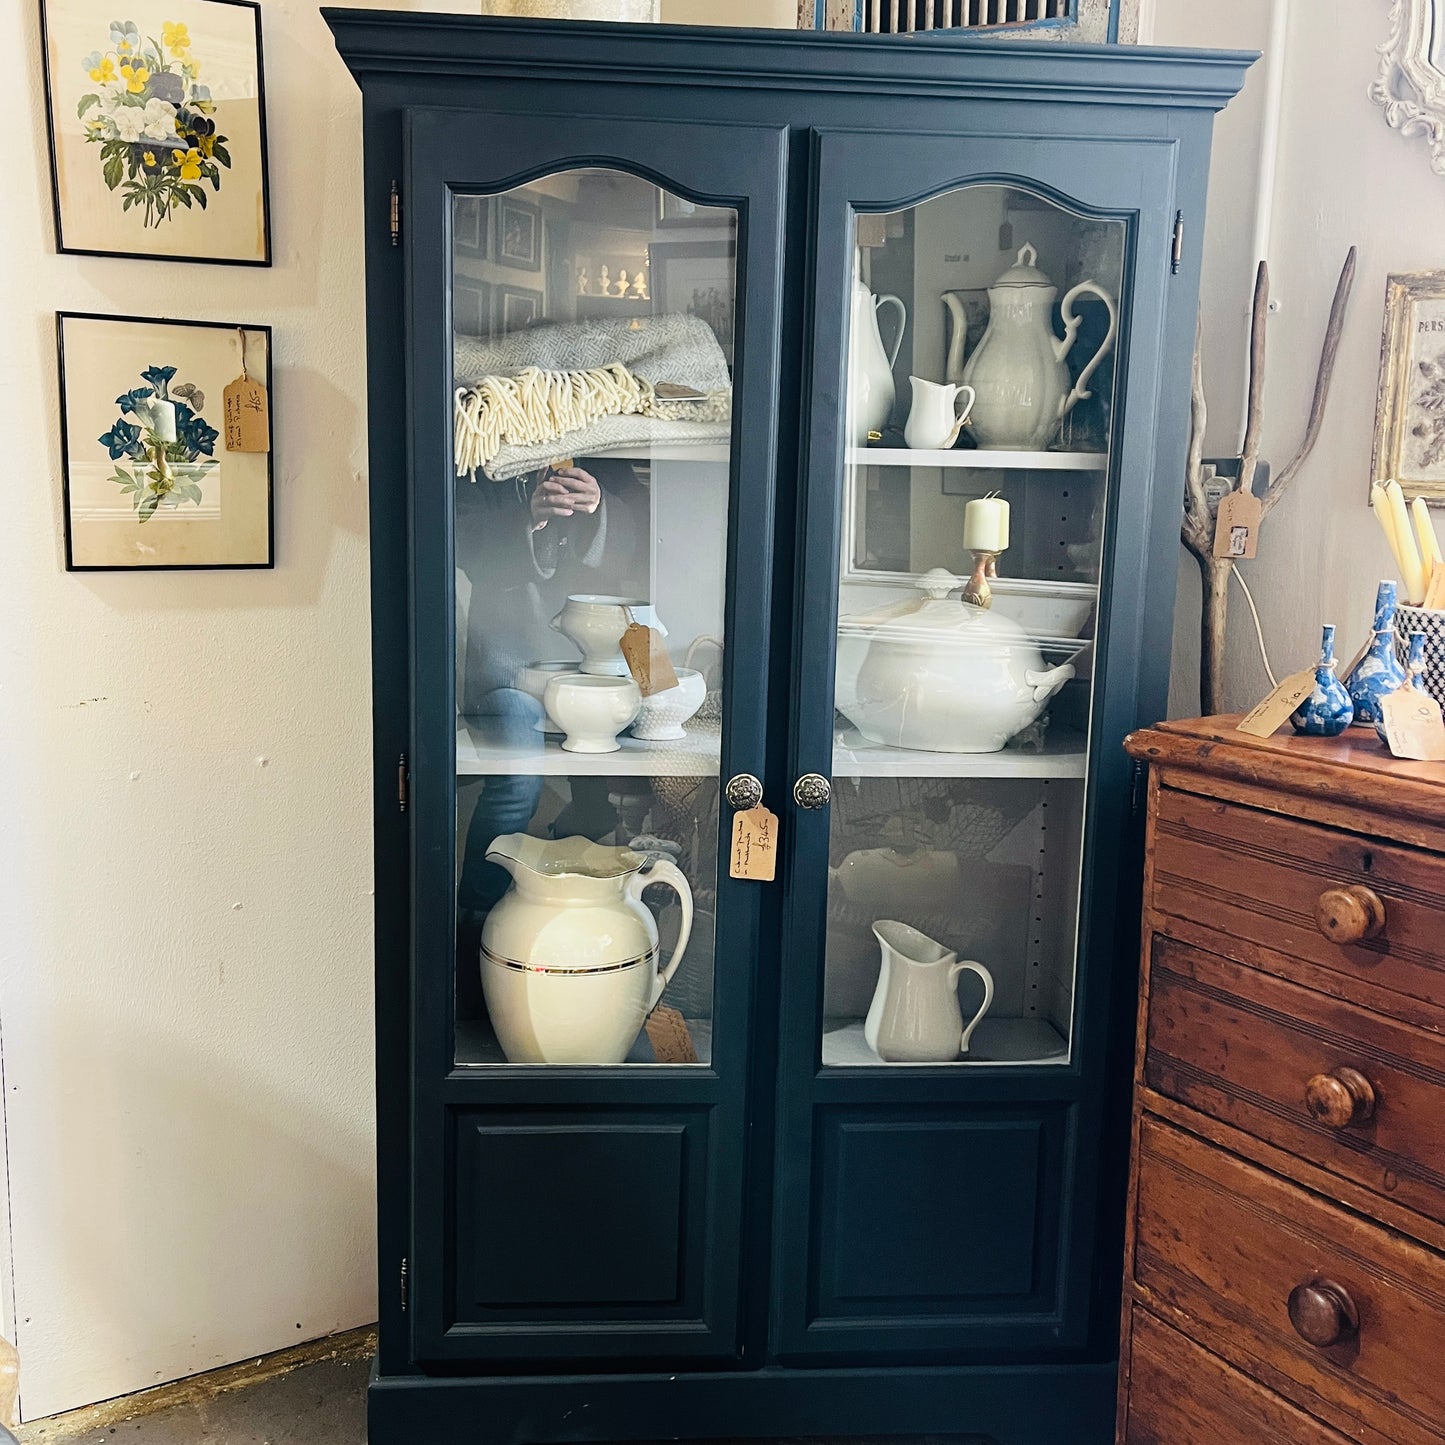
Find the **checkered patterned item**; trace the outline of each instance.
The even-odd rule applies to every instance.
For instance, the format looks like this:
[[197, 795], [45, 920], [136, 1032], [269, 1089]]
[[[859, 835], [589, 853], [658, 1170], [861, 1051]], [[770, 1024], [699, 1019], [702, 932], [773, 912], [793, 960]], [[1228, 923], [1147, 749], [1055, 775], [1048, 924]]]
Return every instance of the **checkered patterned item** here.
[[1418, 631], [1424, 634], [1425, 671], [1423, 680], [1427, 691], [1445, 709], [1445, 610], [1431, 610], [1402, 603], [1398, 608], [1395, 623], [1395, 641], [1396, 653], [1403, 667], [1407, 660], [1410, 633]]

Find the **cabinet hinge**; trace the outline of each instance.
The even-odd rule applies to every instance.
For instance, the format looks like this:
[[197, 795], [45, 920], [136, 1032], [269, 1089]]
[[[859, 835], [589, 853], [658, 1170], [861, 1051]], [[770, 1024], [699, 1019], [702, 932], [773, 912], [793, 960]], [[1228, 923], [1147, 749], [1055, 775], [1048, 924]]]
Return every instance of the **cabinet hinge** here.
[[409, 795], [409, 785], [408, 760], [406, 754], [400, 754], [397, 769], [397, 798], [400, 813], [404, 814], [408, 811]]
[[389, 209], [389, 229], [392, 247], [399, 247], [401, 230], [401, 201], [398, 183], [394, 179], [390, 186]]
[[408, 1306], [409, 1287], [408, 1274], [408, 1259], [403, 1257], [400, 1264], [399, 1283], [400, 1305], [402, 1313], [406, 1313]]
[[1174, 220], [1171, 245], [1170, 264], [1171, 274], [1177, 275], [1181, 268], [1183, 257], [1184, 235], [1184, 214], [1183, 210], [1177, 210]]
[[1139, 815], [1145, 795], [1145, 769], [1141, 760], [1133, 759], [1130, 783], [1130, 798], [1129, 809], [1131, 817]]

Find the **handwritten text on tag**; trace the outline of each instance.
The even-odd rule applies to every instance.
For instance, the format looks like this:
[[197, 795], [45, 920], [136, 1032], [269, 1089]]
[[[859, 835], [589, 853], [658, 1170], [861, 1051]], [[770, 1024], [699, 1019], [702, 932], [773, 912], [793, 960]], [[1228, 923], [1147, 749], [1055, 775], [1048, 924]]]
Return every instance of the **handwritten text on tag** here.
[[734, 817], [729, 871], [731, 877], [756, 881], [773, 881], [776, 873], [777, 816], [764, 806], [737, 812]]
[[1237, 730], [1256, 737], [1265, 738], [1272, 736], [1311, 693], [1315, 683], [1314, 668], [1287, 676], [1253, 709], [1237, 724]]

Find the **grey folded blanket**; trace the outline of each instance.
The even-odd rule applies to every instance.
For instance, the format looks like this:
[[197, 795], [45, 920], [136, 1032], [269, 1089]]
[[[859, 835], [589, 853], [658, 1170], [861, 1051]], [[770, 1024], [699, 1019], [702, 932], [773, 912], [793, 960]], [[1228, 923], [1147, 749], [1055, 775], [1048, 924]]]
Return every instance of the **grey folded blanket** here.
[[[454, 342], [454, 376], [457, 389], [475, 386], [489, 376], [512, 375], [528, 367], [559, 371], [579, 371], [620, 363], [635, 375], [653, 383], [672, 382], [708, 394], [726, 391], [732, 383], [726, 361], [712, 329], [698, 317], [672, 312], [661, 316], [626, 319], [597, 319], [571, 324], [550, 324], [510, 333], [492, 342], [458, 335]], [[493, 480], [505, 480], [543, 466], [562, 455], [575, 457], [648, 444], [701, 445], [728, 440], [730, 419], [714, 404], [705, 411], [713, 420], [667, 420], [632, 414], [603, 417], [587, 427], [563, 433], [538, 444], [505, 445], [485, 470]]]

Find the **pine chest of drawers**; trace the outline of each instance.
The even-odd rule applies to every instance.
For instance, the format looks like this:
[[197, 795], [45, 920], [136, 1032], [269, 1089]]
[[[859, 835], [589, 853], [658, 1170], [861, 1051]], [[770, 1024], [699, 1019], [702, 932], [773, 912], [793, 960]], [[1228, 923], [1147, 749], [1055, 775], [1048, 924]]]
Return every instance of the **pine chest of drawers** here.
[[1396, 762], [1364, 731], [1331, 741], [1283, 736], [1261, 741], [1235, 732], [1232, 718], [1173, 723], [1132, 735], [1126, 746], [1148, 775], [1149, 822], [1117, 1434], [1119, 1445], [1440, 1445], [1445, 1439], [1445, 765]]

